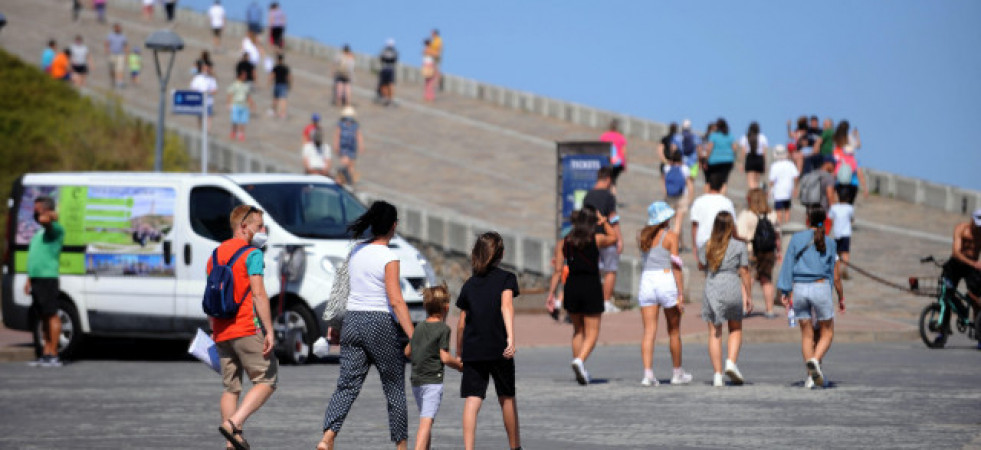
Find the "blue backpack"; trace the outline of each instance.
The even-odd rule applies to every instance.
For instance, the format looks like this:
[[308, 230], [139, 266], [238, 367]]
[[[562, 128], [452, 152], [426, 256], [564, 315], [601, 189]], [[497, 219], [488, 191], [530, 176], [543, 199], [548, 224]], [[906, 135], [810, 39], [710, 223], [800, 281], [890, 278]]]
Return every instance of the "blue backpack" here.
[[665, 184], [666, 192], [669, 197], [677, 197], [683, 194], [686, 186], [686, 178], [682, 166], [671, 166], [666, 175], [665, 176]]
[[682, 139], [681, 150], [684, 156], [689, 157], [693, 155], [697, 151], [697, 146], [695, 141], [695, 137], [694, 133], [689, 130], [684, 130], [682, 133]]
[[233, 267], [239, 258], [249, 250], [257, 248], [250, 245], [245, 245], [235, 252], [226, 264], [218, 264], [217, 248], [213, 251], [212, 260], [212, 269], [208, 275], [202, 303], [203, 310], [208, 316], [221, 319], [226, 319], [235, 317], [241, 304], [251, 291], [251, 285], [247, 288], [242, 297], [236, 303], [234, 293], [234, 280]]

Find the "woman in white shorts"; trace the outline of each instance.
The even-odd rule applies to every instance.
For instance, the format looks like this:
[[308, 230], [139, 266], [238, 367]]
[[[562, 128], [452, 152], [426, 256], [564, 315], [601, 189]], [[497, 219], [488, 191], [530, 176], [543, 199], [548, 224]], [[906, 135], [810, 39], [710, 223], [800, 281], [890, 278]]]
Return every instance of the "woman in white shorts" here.
[[659, 201], [651, 204], [648, 209], [648, 224], [640, 233], [639, 240], [640, 248], [644, 255], [644, 263], [638, 295], [644, 329], [641, 347], [644, 374], [641, 384], [645, 386], [660, 385], [653, 372], [653, 355], [659, 311], [664, 308], [670, 341], [670, 350], [672, 355], [673, 369], [671, 384], [685, 384], [691, 382], [692, 376], [681, 368], [682, 350], [680, 335], [680, 320], [684, 309], [683, 302], [683, 282], [679, 252], [679, 235], [670, 230], [669, 221], [675, 212], [667, 203]]

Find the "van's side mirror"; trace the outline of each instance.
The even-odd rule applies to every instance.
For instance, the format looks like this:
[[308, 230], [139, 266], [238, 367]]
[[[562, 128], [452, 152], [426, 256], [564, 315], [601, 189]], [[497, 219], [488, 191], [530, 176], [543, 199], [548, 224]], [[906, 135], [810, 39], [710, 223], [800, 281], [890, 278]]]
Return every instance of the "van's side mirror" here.
[[190, 265], [191, 263], [191, 254], [192, 256], [191, 245], [187, 242], [184, 247], [184, 261], [185, 265]]
[[163, 259], [165, 265], [170, 265], [172, 260], [172, 241], [163, 241], [162, 245], [163, 249]]

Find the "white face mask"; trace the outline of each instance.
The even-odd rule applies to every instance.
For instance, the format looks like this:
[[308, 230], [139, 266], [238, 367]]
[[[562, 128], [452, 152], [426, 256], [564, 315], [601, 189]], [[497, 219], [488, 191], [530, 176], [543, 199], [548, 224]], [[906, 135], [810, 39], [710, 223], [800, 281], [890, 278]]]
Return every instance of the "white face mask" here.
[[256, 247], [261, 248], [267, 243], [268, 239], [268, 234], [265, 232], [258, 232], [253, 235], [251, 244]]

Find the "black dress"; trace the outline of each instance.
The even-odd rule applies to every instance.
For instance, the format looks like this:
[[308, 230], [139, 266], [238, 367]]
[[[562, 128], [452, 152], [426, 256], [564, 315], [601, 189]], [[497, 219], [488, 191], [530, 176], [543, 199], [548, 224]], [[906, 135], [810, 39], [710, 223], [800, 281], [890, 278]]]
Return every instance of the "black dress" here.
[[564, 307], [569, 313], [586, 314], [599, 314], [604, 312], [604, 303], [602, 287], [598, 263], [599, 259], [599, 251], [594, 238], [583, 248], [574, 248], [567, 239], [563, 241], [563, 250], [569, 270], [569, 274], [564, 287], [564, 296], [563, 303]]

